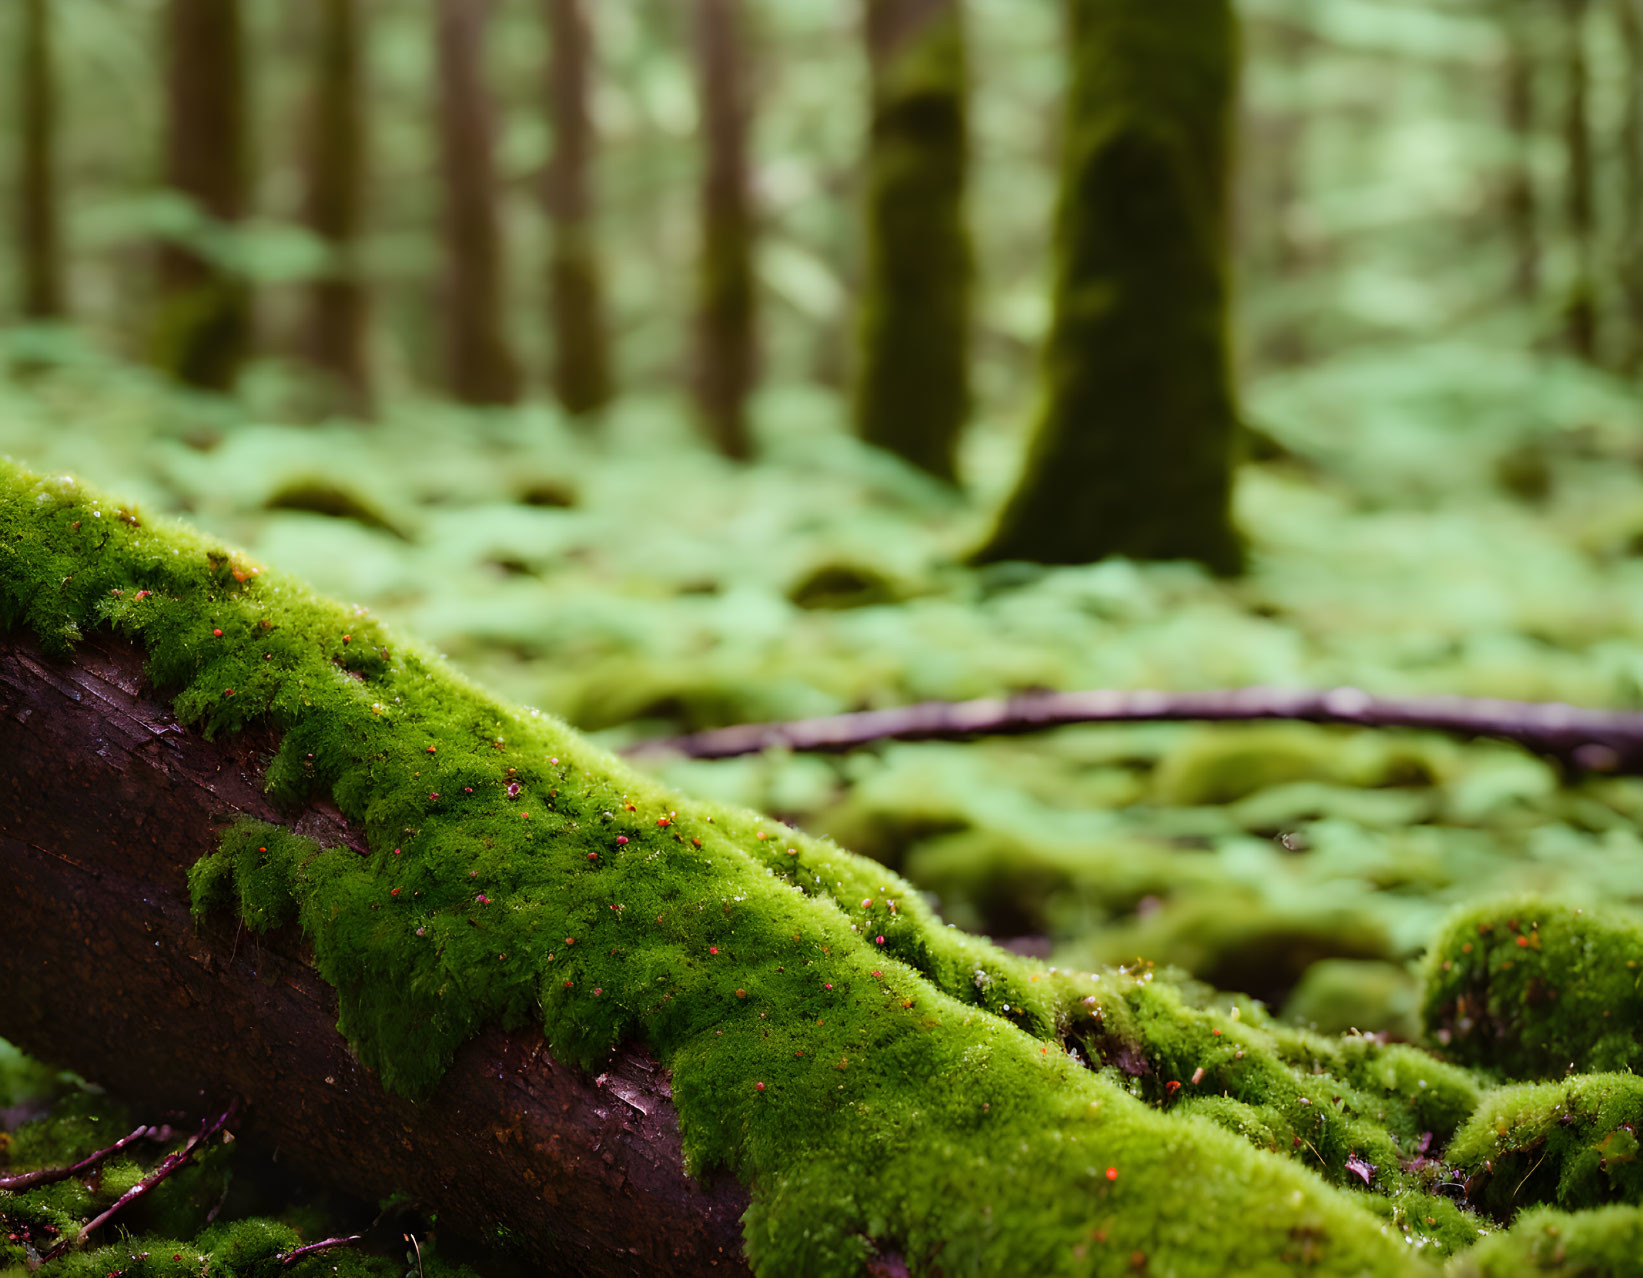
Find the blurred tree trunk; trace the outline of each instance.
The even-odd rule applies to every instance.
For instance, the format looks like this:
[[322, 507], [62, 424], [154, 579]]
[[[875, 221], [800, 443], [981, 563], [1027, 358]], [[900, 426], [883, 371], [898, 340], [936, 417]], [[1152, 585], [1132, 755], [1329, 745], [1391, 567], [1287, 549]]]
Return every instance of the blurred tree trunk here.
[[1565, 91], [1563, 127], [1566, 164], [1565, 212], [1575, 263], [1565, 311], [1566, 337], [1572, 352], [1588, 361], [1596, 361], [1598, 342], [1595, 269], [1594, 264], [1595, 204], [1592, 141], [1589, 113], [1590, 77], [1585, 45], [1589, 0], [1561, 0], [1564, 21]]
[[749, 127], [740, 0], [695, 0], [695, 36], [704, 150], [701, 195], [701, 234], [694, 381], [698, 409], [707, 433], [726, 456], [741, 459], [752, 453], [745, 403], [754, 381], [754, 328], [755, 286], [752, 258], [754, 232], [749, 177], [748, 140]]
[[[243, 216], [248, 179], [247, 129], [241, 12], [238, 0], [169, 0], [167, 11], [167, 97], [166, 180], [170, 187], [188, 197], [209, 225], [234, 224]], [[183, 383], [221, 392], [231, 387], [251, 341], [251, 294], [245, 280], [189, 244], [169, 242], [162, 246], [160, 258], [161, 299], [155, 332], [154, 361]]]
[[1512, 157], [1503, 192], [1503, 210], [1512, 246], [1512, 291], [1523, 302], [1534, 302], [1540, 294], [1540, 250], [1536, 193], [1532, 164], [1536, 125], [1535, 82], [1538, 65], [1533, 25], [1529, 10], [1520, 4], [1512, 6], [1505, 21], [1507, 40], [1503, 98], [1505, 122], [1512, 141]]
[[489, 0], [437, 0], [441, 176], [445, 190], [444, 232], [446, 253], [445, 324], [448, 346], [448, 374], [451, 393], [461, 402], [480, 405], [515, 403], [520, 393], [520, 372], [505, 337], [500, 230], [492, 155], [493, 121], [483, 79], [483, 34], [490, 7]]
[[1072, 61], [1057, 225], [1054, 312], [1043, 363], [1043, 407], [1020, 482], [976, 560], [1087, 563], [1115, 554], [1147, 559], [1194, 558], [1225, 574], [1241, 568], [1241, 543], [1229, 514], [1233, 447], [1237, 420], [1228, 347], [1227, 194], [1237, 32], [1231, 0], [1067, 0]]
[[1624, 219], [1623, 259], [1621, 276], [1627, 322], [1627, 334], [1622, 366], [1623, 371], [1633, 376], [1643, 370], [1643, 0], [1617, 0], [1618, 19], [1627, 73], [1620, 138]]
[[372, 390], [366, 349], [370, 299], [358, 276], [357, 245], [363, 223], [366, 136], [359, 0], [321, 0], [307, 201], [307, 223], [332, 248], [332, 267], [312, 288], [306, 344], [309, 361], [332, 377], [344, 408], [358, 416], [371, 415]]
[[967, 162], [965, 49], [960, 0], [867, 0], [865, 28], [873, 82], [866, 199], [866, 267], [859, 333], [859, 368], [855, 408], [857, 430], [864, 440], [895, 453], [942, 480], [957, 480], [957, 443], [969, 408], [967, 345], [971, 248], [963, 210]]
[[546, 182], [546, 202], [553, 233], [549, 285], [552, 329], [555, 343], [554, 388], [560, 403], [572, 416], [591, 413], [608, 402], [612, 394], [608, 337], [603, 313], [601, 279], [592, 206], [590, 167], [594, 143], [589, 110], [590, 81], [594, 58], [585, 0], [544, 0], [551, 41], [548, 92], [555, 147]]
[[22, 32], [18, 50], [19, 172], [17, 177], [19, 200], [18, 242], [21, 276], [21, 312], [27, 319], [44, 320], [59, 318], [63, 312], [62, 269], [55, 167], [56, 111], [51, 8], [49, 0], [23, 0], [21, 11]]

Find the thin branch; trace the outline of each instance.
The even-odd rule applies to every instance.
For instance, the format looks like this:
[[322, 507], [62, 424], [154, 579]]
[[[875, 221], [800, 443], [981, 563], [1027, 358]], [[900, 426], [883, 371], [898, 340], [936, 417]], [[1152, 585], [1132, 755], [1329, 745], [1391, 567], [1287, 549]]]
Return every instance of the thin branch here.
[[101, 1213], [82, 1227], [74, 1238], [64, 1240], [40, 1259], [42, 1266], [70, 1250], [81, 1247], [91, 1233], [105, 1224], [127, 1205], [145, 1196], [176, 1171], [191, 1162], [197, 1149], [207, 1140], [225, 1127], [238, 1111], [238, 1101], [233, 1101], [218, 1115], [205, 1121], [197, 1132]]
[[351, 1235], [328, 1238], [298, 1247], [277, 1257], [282, 1266], [288, 1266], [308, 1255], [338, 1247], [350, 1245], [359, 1241], [364, 1235]]
[[0, 1176], [0, 1191], [20, 1192], [40, 1185], [53, 1183], [81, 1175], [137, 1141], [157, 1132], [156, 1128], [145, 1125], [137, 1128], [108, 1147], [97, 1151], [69, 1166], [39, 1169], [8, 1176]]
[[1255, 687], [1210, 692], [1098, 691], [1029, 694], [1006, 699], [922, 703], [909, 706], [786, 722], [740, 725], [636, 744], [627, 751], [632, 756], [675, 754], [701, 759], [729, 758], [777, 747], [798, 752], [841, 752], [879, 741], [957, 740], [985, 736], [1019, 735], [1072, 724], [1174, 721], [1233, 722], [1273, 720], [1435, 730], [1467, 738], [1486, 737], [1512, 741], [1577, 773], [1643, 775], [1643, 714], [1586, 709], [1564, 704], [1464, 698], [1381, 698], [1349, 687], [1320, 691]]

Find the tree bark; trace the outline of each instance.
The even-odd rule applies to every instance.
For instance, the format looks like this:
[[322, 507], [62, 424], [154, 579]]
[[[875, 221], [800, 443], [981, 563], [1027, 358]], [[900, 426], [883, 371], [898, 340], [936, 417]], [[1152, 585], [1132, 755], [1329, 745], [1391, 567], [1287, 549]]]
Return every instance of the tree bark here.
[[1504, 119], [1512, 141], [1512, 154], [1501, 201], [1512, 248], [1512, 293], [1523, 302], [1534, 303], [1540, 294], [1540, 253], [1537, 199], [1531, 159], [1537, 120], [1535, 83], [1538, 66], [1532, 16], [1526, 7], [1519, 5], [1510, 10], [1505, 18], [1507, 44], [1503, 91]]
[[667, 1074], [640, 1050], [617, 1050], [597, 1079], [553, 1061], [537, 1031], [488, 1029], [465, 1045], [432, 1097], [420, 1105], [389, 1094], [353, 1057], [335, 1028], [336, 996], [308, 964], [295, 928], [258, 937], [222, 916], [196, 927], [189, 912], [186, 870], [215, 846], [219, 828], [241, 815], [282, 822], [331, 845], [363, 847], [363, 839], [328, 802], [277, 814], [264, 796], [260, 775], [273, 740], [252, 730], [211, 743], [181, 727], [144, 678], [142, 653], [124, 641], [93, 637], [66, 663], [46, 659], [31, 638], [0, 635], [0, 893], [26, 929], [0, 950], [0, 1033], [26, 1050], [114, 1089], [141, 1106], [196, 1115], [237, 1095], [247, 1103], [247, 1133], [314, 1178], [368, 1198], [405, 1189], [452, 1230], [481, 1238], [508, 1229], [534, 1273], [745, 1273], [739, 1222], [747, 1191], [728, 1177], [702, 1184], [685, 1176]]
[[553, 237], [549, 275], [551, 322], [554, 341], [554, 389], [561, 406], [574, 417], [589, 414], [604, 406], [612, 396], [608, 335], [605, 324], [593, 208], [591, 168], [594, 140], [589, 108], [590, 79], [594, 61], [591, 32], [583, 0], [544, 0], [551, 42], [547, 101], [554, 132], [554, 154], [547, 173], [545, 196]]
[[748, 142], [749, 117], [744, 63], [743, 16], [739, 0], [695, 0], [695, 38], [704, 152], [701, 191], [701, 237], [696, 334], [695, 391], [700, 418], [709, 437], [726, 456], [745, 460], [752, 452], [745, 402], [754, 382], [755, 283], [752, 260], [754, 231], [749, 177]]
[[478, 405], [510, 404], [520, 397], [520, 374], [505, 333], [501, 238], [492, 153], [494, 126], [483, 78], [483, 36], [490, 0], [438, 0], [437, 42], [440, 84], [439, 113], [441, 167], [445, 191], [444, 227], [446, 259], [445, 317], [450, 391], [459, 401]]
[[973, 557], [980, 562], [1090, 563], [1114, 554], [1143, 559], [1197, 559], [1222, 574], [1240, 570], [1243, 552], [1229, 512], [1236, 420], [1228, 336], [1227, 201], [1230, 120], [1235, 78], [1236, 25], [1231, 0], [1068, 0], [1071, 71], [1056, 238], [1054, 314], [1043, 362], [1044, 405], [1021, 479], [989, 540]]
[[860, 364], [854, 413], [859, 436], [949, 483], [957, 480], [957, 445], [969, 407], [967, 344], [971, 251], [964, 213], [967, 156], [965, 51], [960, 0], [866, 0], [865, 30], [873, 83], [865, 207], [866, 269], [859, 325]]
[[53, 57], [51, 0], [22, 0], [20, 19], [23, 30], [18, 45], [19, 168], [17, 182], [19, 201], [18, 243], [21, 275], [21, 311], [25, 318], [39, 321], [60, 318], [63, 312], [62, 267], [56, 179], [56, 90]]
[[[166, 178], [168, 185], [188, 198], [203, 217], [223, 226], [238, 222], [245, 210], [248, 169], [242, 22], [239, 0], [169, 0], [167, 11], [167, 103]], [[167, 242], [160, 252], [161, 300], [154, 341], [155, 363], [180, 381], [204, 389], [224, 391], [232, 386], [250, 344], [251, 302], [248, 285], [199, 250], [183, 243]]]
[[1625, 308], [1627, 331], [1620, 369], [1633, 377], [1643, 370], [1643, 0], [1617, 0], [1617, 20], [1627, 68], [1626, 88], [1622, 103], [1623, 115], [1619, 137], [1623, 217], [1623, 254], [1620, 279]]
[[363, 224], [367, 147], [360, 6], [357, 0], [322, 0], [311, 123], [306, 222], [329, 245], [333, 259], [325, 276], [312, 285], [305, 345], [311, 364], [332, 378], [343, 408], [358, 416], [371, 415], [372, 391], [366, 345], [369, 321], [369, 295], [358, 274], [357, 247]]
[[1591, 123], [1589, 115], [1590, 73], [1585, 44], [1589, 0], [1562, 0], [1565, 74], [1563, 128], [1566, 167], [1565, 190], [1565, 215], [1575, 263], [1565, 309], [1566, 338], [1571, 352], [1589, 362], [1596, 362], [1598, 354], [1598, 327], [1594, 251], [1596, 210]]

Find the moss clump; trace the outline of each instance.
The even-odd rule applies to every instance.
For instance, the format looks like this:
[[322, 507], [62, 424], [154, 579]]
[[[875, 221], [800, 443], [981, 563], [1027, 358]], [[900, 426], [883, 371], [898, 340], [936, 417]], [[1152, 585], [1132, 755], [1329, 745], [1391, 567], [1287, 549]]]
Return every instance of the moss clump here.
[[1624, 1278], [1637, 1272], [1638, 1257], [1643, 1254], [1643, 1208], [1616, 1205], [1574, 1214], [1543, 1208], [1522, 1213], [1509, 1230], [1482, 1240], [1450, 1268], [1451, 1278], [1518, 1278], [1525, 1274], [1589, 1278]]
[[1236, 421], [1227, 336], [1226, 187], [1237, 39], [1231, 0], [1075, 0], [1067, 6], [1072, 63], [1057, 221], [1053, 320], [1043, 360], [1043, 406], [1021, 482], [976, 560], [1088, 563], [1114, 554], [1146, 559], [1190, 558], [1226, 574], [1241, 568], [1242, 547], [1229, 513]]
[[1643, 927], [1623, 915], [1521, 898], [1463, 910], [1450, 919], [1424, 959], [1422, 1017], [1429, 1034], [1456, 1060], [1487, 1068], [1513, 1079], [1557, 1077], [1569, 1072], [1631, 1071], [1643, 1068]]
[[893, 0], [869, 0], [866, 17], [873, 74], [873, 100], [865, 199], [865, 274], [859, 328], [860, 373], [855, 392], [855, 418], [860, 436], [947, 482], [957, 479], [957, 443], [969, 406], [967, 343], [971, 250], [963, 209], [967, 166], [965, 46], [959, 3], [910, 5]]
[[1416, 1012], [1419, 999], [1419, 984], [1406, 968], [1395, 963], [1330, 958], [1311, 965], [1283, 1006], [1284, 1019], [1329, 1035], [1359, 1030], [1383, 1034], [1406, 1041], [1416, 1038], [1421, 1030]]
[[1449, 1149], [1449, 1160], [1468, 1174], [1468, 1197], [1503, 1219], [1522, 1206], [1547, 1203], [1573, 1210], [1617, 1201], [1643, 1205], [1643, 1161], [1639, 1161], [1639, 1133], [1643, 1131], [1643, 1078], [1628, 1074], [1582, 1075], [1559, 1082], [1511, 1086], [1489, 1093], [1456, 1136]]
[[[749, 812], [678, 798], [548, 718], [497, 703], [415, 648], [394, 641], [362, 611], [329, 604], [188, 530], [151, 524], [75, 484], [0, 465], [0, 624], [28, 626], [58, 650], [92, 627], [107, 626], [144, 644], [155, 685], [172, 691], [178, 716], [210, 733], [265, 719], [281, 737], [266, 783], [279, 803], [327, 794], [363, 833], [368, 853], [318, 847], [265, 826], [237, 824], [192, 881], [201, 908], [229, 899], [259, 928], [295, 916], [339, 997], [341, 1031], [390, 1088], [421, 1095], [436, 1083], [458, 1044], [486, 1020], [539, 1021], [557, 1057], [590, 1065], [621, 1040], [644, 1040], [669, 1068], [691, 1167], [727, 1167], [752, 1184], [748, 1252], [760, 1273], [849, 1273], [878, 1244], [949, 1272], [1101, 1272], [1135, 1253], [1176, 1274], [1273, 1271], [1304, 1249], [1317, 1273], [1408, 1274], [1412, 1257], [1375, 1214], [1293, 1162], [1264, 1153], [1213, 1125], [1161, 1112], [1064, 1051], [1062, 1032], [1089, 1022], [1101, 981], [1043, 969], [939, 924], [915, 891], [881, 867]], [[1189, 1044], [1161, 1022], [1144, 1036]], [[1182, 1200], [1197, 1214], [1193, 1228], [1178, 1224]], [[1211, 1026], [1189, 1017], [1208, 1050]]]
[[384, 513], [378, 506], [349, 487], [323, 477], [305, 476], [288, 480], [272, 492], [264, 503], [267, 509], [297, 511], [353, 521], [366, 527], [386, 532], [402, 540], [408, 540], [408, 535], [401, 525]]

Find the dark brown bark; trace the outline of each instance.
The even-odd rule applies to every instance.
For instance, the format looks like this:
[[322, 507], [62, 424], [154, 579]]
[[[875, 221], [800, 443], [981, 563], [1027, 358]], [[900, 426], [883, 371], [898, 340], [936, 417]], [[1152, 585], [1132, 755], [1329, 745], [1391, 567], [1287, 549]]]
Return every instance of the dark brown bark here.
[[1619, 140], [1623, 218], [1623, 254], [1620, 280], [1625, 308], [1627, 331], [1622, 357], [1622, 371], [1634, 375], [1643, 370], [1643, 0], [1616, 0], [1618, 25], [1625, 56], [1627, 75]]
[[593, 214], [591, 169], [594, 140], [589, 108], [593, 48], [584, 0], [544, 0], [551, 43], [547, 102], [554, 132], [554, 153], [547, 175], [545, 196], [553, 237], [549, 274], [551, 320], [554, 343], [554, 389], [561, 406], [574, 417], [592, 412], [606, 404], [612, 395], [608, 339], [604, 319], [601, 280]]
[[755, 285], [752, 258], [754, 231], [749, 175], [748, 142], [749, 123], [742, 10], [739, 0], [695, 0], [695, 39], [703, 150], [699, 293], [696, 331], [695, 394], [704, 429], [723, 454], [744, 459], [752, 453], [745, 403], [754, 382]]
[[1531, 303], [1538, 297], [1540, 282], [1540, 253], [1537, 198], [1531, 163], [1537, 121], [1535, 84], [1538, 65], [1530, 12], [1521, 4], [1506, 18], [1507, 40], [1503, 100], [1505, 122], [1512, 140], [1512, 154], [1502, 193], [1503, 210], [1512, 247], [1512, 291], [1519, 299]]
[[1595, 363], [1598, 352], [1598, 333], [1594, 247], [1596, 211], [1591, 126], [1589, 114], [1590, 75], [1585, 43], [1589, 0], [1563, 0], [1565, 68], [1563, 133], [1566, 167], [1565, 192], [1565, 216], [1575, 258], [1575, 272], [1565, 309], [1566, 339], [1573, 354]]
[[483, 75], [483, 35], [490, 7], [489, 0], [438, 0], [439, 127], [442, 181], [445, 188], [444, 228], [446, 263], [444, 322], [446, 329], [449, 389], [459, 401], [480, 405], [509, 404], [519, 399], [521, 375], [505, 334], [501, 238], [492, 152], [494, 127]]
[[[242, 25], [239, 0], [169, 0], [167, 11], [167, 125], [165, 171], [168, 186], [188, 197], [202, 215], [219, 223], [235, 223], [244, 215], [248, 170]], [[155, 335], [155, 361], [179, 380], [208, 390], [231, 388], [250, 343], [250, 292], [245, 284], [188, 244], [172, 242], [162, 245], [160, 263], [162, 297]]]
[[186, 869], [215, 846], [219, 829], [240, 814], [285, 823], [328, 844], [362, 845], [359, 834], [328, 804], [276, 813], [264, 795], [261, 776], [273, 742], [255, 731], [211, 743], [180, 727], [144, 679], [141, 654], [122, 640], [93, 639], [68, 663], [46, 660], [32, 641], [0, 635], [0, 896], [27, 935], [0, 950], [0, 1033], [26, 1050], [106, 1085], [156, 1114], [180, 1110], [196, 1117], [227, 1094], [244, 1099], [248, 1135], [311, 1177], [369, 1198], [405, 1189], [452, 1231], [477, 1236], [508, 1227], [534, 1272], [559, 1274], [744, 1273], [739, 1222], [747, 1191], [727, 1177], [703, 1184], [685, 1177], [667, 1074], [640, 1050], [615, 1051], [597, 1079], [552, 1060], [539, 1032], [488, 1029], [464, 1046], [435, 1094], [421, 1105], [385, 1093], [337, 1034], [335, 994], [307, 964], [301, 938], [289, 929], [259, 938], [223, 916], [196, 929], [188, 909]]
[[63, 310], [62, 269], [56, 178], [55, 149], [57, 116], [50, 0], [22, 0], [20, 17], [22, 31], [18, 46], [17, 78], [19, 133], [17, 190], [19, 198], [18, 242], [21, 278], [21, 311], [26, 318], [40, 320], [59, 319]]
[[1643, 714], [1590, 710], [1562, 704], [1462, 698], [1380, 698], [1348, 687], [1322, 692], [1255, 687], [1236, 690], [1180, 693], [1149, 691], [1096, 691], [1030, 694], [1007, 699], [937, 702], [781, 723], [739, 725], [637, 744], [629, 754], [675, 753], [695, 758], [726, 758], [777, 748], [803, 752], [837, 752], [880, 741], [948, 740], [1032, 733], [1070, 724], [1178, 721], [1233, 722], [1280, 720], [1373, 727], [1413, 728], [1512, 741], [1573, 771], [1643, 776]]
[[367, 349], [370, 298], [358, 272], [357, 249], [363, 225], [367, 142], [363, 69], [363, 38], [359, 0], [321, 0], [313, 103], [311, 111], [306, 219], [309, 227], [329, 244], [333, 258], [326, 275], [312, 285], [305, 347], [310, 362], [333, 380], [342, 407], [359, 417], [371, 415], [372, 395]]

